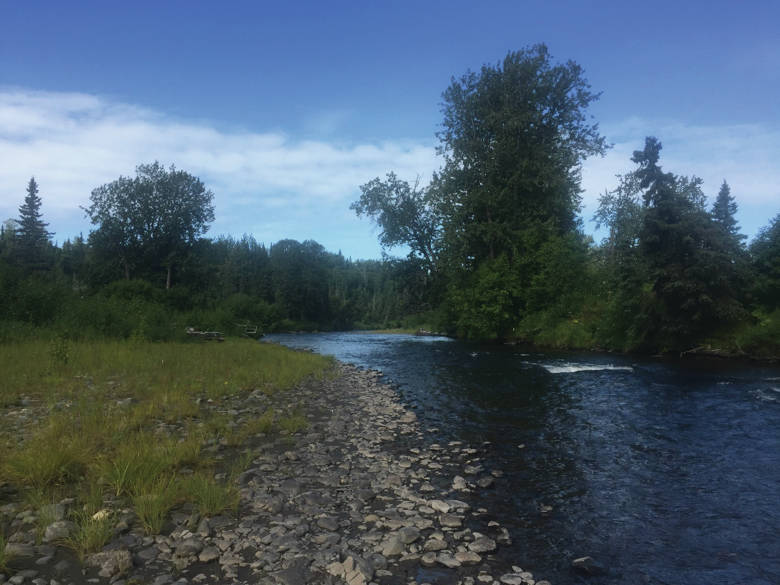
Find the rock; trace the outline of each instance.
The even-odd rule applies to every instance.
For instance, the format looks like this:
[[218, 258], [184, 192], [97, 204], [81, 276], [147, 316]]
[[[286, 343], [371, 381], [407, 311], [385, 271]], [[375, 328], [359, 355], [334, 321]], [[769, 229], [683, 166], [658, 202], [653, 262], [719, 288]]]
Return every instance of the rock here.
[[455, 476], [452, 485], [452, 489], [458, 491], [469, 491], [465, 480], [462, 476]]
[[493, 539], [486, 537], [482, 536], [477, 538], [472, 542], [468, 544], [468, 549], [473, 552], [482, 554], [483, 553], [487, 553], [494, 552], [497, 547], [496, 543]]
[[516, 573], [510, 573], [502, 575], [499, 579], [500, 583], [507, 585], [524, 585], [524, 579], [520, 574]]
[[429, 552], [436, 552], [447, 549], [447, 544], [444, 540], [432, 539], [428, 539], [424, 545], [423, 550]]
[[219, 558], [220, 556], [220, 552], [218, 548], [214, 546], [208, 546], [201, 551], [198, 556], [199, 561], [204, 563], [208, 563]]
[[400, 529], [397, 534], [401, 542], [405, 544], [410, 544], [414, 542], [419, 539], [420, 535], [420, 530], [414, 527], [409, 526]]
[[480, 563], [482, 559], [479, 555], [474, 552], [468, 551], [460, 551], [455, 554], [455, 559], [459, 562], [464, 566], [473, 565]]
[[436, 565], [437, 560], [437, 556], [435, 552], [427, 552], [420, 557], [420, 563], [425, 567], [432, 567]]
[[432, 500], [428, 503], [429, 507], [438, 512], [443, 513], [448, 513], [451, 509], [450, 505], [445, 502], [441, 500]]
[[456, 568], [461, 566], [461, 563], [454, 557], [450, 554], [445, 552], [446, 553], [441, 553], [436, 557], [436, 561], [440, 564], [448, 568]]
[[574, 559], [571, 564], [572, 568], [578, 573], [587, 576], [594, 576], [603, 575], [606, 571], [605, 567], [604, 567], [589, 556]]
[[129, 550], [114, 550], [110, 551], [98, 552], [87, 557], [86, 564], [99, 569], [99, 576], [109, 578], [114, 576], [123, 574], [132, 567], [132, 558]]
[[441, 514], [439, 517], [439, 522], [443, 527], [458, 528], [462, 526], [462, 519], [456, 515], [448, 514]]
[[489, 488], [493, 486], [494, 484], [494, 479], [491, 477], [487, 476], [481, 478], [477, 481], [477, 485], [481, 488]]
[[339, 526], [338, 520], [333, 517], [326, 516], [318, 519], [316, 525], [330, 532], [334, 532], [338, 530]]
[[198, 525], [196, 530], [197, 534], [203, 537], [207, 537], [211, 535], [211, 527], [208, 518], [203, 517], [200, 521]]
[[404, 550], [404, 545], [402, 541], [396, 536], [392, 536], [384, 542], [380, 551], [383, 556], [388, 557], [399, 556], [403, 554]]
[[202, 551], [204, 547], [203, 543], [198, 538], [190, 537], [180, 542], [176, 547], [175, 553], [177, 556], [184, 557], [192, 555], [196, 555]]
[[302, 558], [297, 558], [287, 568], [272, 574], [276, 581], [285, 585], [305, 585], [308, 581], [310, 576], [309, 565], [309, 561]]
[[60, 520], [52, 523], [46, 527], [43, 538], [43, 541], [48, 543], [62, 541], [68, 537], [75, 528], [75, 526], [71, 521]]
[[32, 545], [14, 542], [10, 542], [5, 545], [4, 553], [8, 558], [30, 558], [35, 556], [35, 547]]

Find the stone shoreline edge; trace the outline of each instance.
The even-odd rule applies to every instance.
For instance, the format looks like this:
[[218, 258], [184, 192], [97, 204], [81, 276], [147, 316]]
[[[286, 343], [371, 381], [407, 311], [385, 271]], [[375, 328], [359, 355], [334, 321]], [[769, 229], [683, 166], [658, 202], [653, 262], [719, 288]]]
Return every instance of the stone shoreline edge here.
[[[499, 551], [512, 543], [508, 531], [479, 506], [479, 493], [503, 478], [500, 470], [484, 470], [480, 456], [486, 445], [475, 448], [458, 442], [434, 443], [432, 429], [423, 430], [414, 412], [404, 407], [396, 389], [382, 381], [382, 373], [336, 362], [334, 375], [321, 380], [311, 380], [271, 400], [275, 409], [290, 411], [303, 407], [310, 423], [295, 435], [260, 440], [250, 467], [239, 476], [240, 503], [237, 517], [200, 518], [182, 513], [173, 515], [173, 531], [150, 537], [129, 529], [116, 537], [104, 551], [87, 557], [83, 571], [52, 554], [44, 556], [52, 546], [31, 547], [29, 567], [7, 580], [12, 584], [57, 585], [88, 582], [94, 583], [167, 585], [256, 583], [274, 585], [338, 584], [359, 585], [407, 585], [434, 582], [438, 585], [551, 585], [507, 561]], [[233, 406], [236, 415], [256, 412], [267, 397], [257, 391]]]

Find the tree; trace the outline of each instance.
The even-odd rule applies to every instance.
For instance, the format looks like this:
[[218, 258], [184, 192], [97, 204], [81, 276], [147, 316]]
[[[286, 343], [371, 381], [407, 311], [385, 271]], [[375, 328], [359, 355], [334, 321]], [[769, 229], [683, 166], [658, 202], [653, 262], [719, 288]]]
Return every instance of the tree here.
[[780, 308], [780, 212], [769, 223], [760, 230], [750, 245], [749, 249], [754, 269], [756, 273], [756, 280], [754, 284], [754, 293], [759, 303], [770, 311]]
[[26, 268], [37, 269], [46, 268], [46, 253], [50, 238], [53, 234], [45, 230], [49, 223], [43, 222], [40, 210], [42, 201], [38, 194], [39, 188], [33, 176], [27, 185], [27, 194], [23, 203], [19, 208], [19, 215], [15, 235], [16, 254], [21, 265]]
[[508, 253], [510, 257], [526, 252], [517, 248], [518, 233], [530, 224], [551, 222], [560, 234], [576, 229], [580, 197], [580, 167], [586, 156], [605, 153], [607, 146], [595, 123], [589, 123], [585, 111], [599, 96], [591, 91], [580, 66], [571, 61], [554, 65], [545, 45], [537, 45], [528, 49], [510, 53], [496, 66], [483, 66], [480, 73], [468, 72], [458, 80], [454, 79], [443, 95], [443, 120], [438, 151], [446, 159], [439, 190], [446, 219], [444, 225], [447, 245], [459, 263], [475, 266], [484, 259]]
[[746, 316], [740, 300], [741, 276], [731, 248], [716, 223], [704, 207], [705, 198], [701, 189], [702, 179], [681, 177], [662, 171], [658, 163], [662, 144], [655, 137], [647, 137], [644, 150], [634, 152], [632, 160], [640, 166], [635, 172], [643, 195], [645, 209], [640, 233], [639, 249], [650, 287], [644, 303], [636, 315], [636, 329], [644, 334], [644, 342], [648, 347], [672, 350], [683, 349]]
[[741, 247], [747, 236], [740, 233], [738, 223], [735, 217], [738, 207], [735, 198], [731, 195], [731, 191], [728, 183], [724, 180], [721, 186], [717, 197], [713, 205], [711, 213], [713, 220], [720, 226], [723, 231], [733, 242], [736, 247]]
[[214, 221], [213, 193], [197, 178], [172, 166], [167, 170], [158, 162], [137, 166], [135, 179], [121, 177], [115, 181], [97, 188], [91, 194], [91, 205], [85, 210], [91, 221], [100, 227], [91, 235], [91, 242], [116, 256], [122, 265], [126, 279], [130, 278], [131, 270], [144, 266], [154, 269], [165, 268], [165, 288], [170, 289], [173, 267], [184, 259], [188, 251], [198, 238], [206, 233], [210, 222]]
[[410, 256], [421, 258], [431, 272], [435, 270], [438, 240], [441, 228], [441, 220], [433, 203], [430, 189], [420, 189], [417, 182], [412, 188], [408, 182], [398, 179], [394, 173], [389, 172], [386, 181], [381, 181], [378, 177], [361, 186], [361, 196], [359, 200], [351, 204], [350, 208], [360, 217], [364, 215], [369, 216], [382, 230], [379, 237], [381, 245], [387, 249], [404, 244], [410, 248]]

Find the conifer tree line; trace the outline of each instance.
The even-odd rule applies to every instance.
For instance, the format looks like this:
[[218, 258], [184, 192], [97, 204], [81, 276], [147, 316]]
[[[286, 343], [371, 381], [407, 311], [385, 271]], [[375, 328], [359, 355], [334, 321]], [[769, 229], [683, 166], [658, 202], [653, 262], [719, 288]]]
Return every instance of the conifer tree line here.
[[351, 209], [378, 225], [380, 244], [388, 250], [405, 248], [407, 257], [355, 261], [330, 252], [314, 241], [282, 240], [266, 247], [250, 236], [205, 238], [215, 213], [212, 193], [196, 176], [156, 162], [138, 166], [135, 177], [123, 177], [94, 189], [84, 210], [94, 225], [90, 234], [54, 246], [42, 215], [38, 184], [31, 178], [17, 220], [5, 222], [0, 240], [0, 318], [5, 336], [47, 326], [75, 335], [137, 335], [160, 340], [178, 335], [185, 325], [229, 331], [248, 321], [266, 330], [423, 327], [470, 339], [531, 342], [543, 346], [677, 353], [704, 345], [769, 357], [780, 353], [780, 213], [748, 245], [736, 219], [738, 203], [725, 179], [709, 204], [701, 178], [675, 174], [662, 168], [662, 141], [652, 136], [637, 146], [624, 174], [600, 198], [594, 222], [608, 234], [599, 244], [585, 234], [581, 215], [581, 166], [586, 157], [603, 155], [610, 146], [586, 111], [598, 98], [576, 62], [555, 63], [544, 44], [508, 54], [502, 61], [454, 79], [444, 93], [438, 151], [444, 162], [427, 185], [411, 184], [391, 171], [364, 184]]

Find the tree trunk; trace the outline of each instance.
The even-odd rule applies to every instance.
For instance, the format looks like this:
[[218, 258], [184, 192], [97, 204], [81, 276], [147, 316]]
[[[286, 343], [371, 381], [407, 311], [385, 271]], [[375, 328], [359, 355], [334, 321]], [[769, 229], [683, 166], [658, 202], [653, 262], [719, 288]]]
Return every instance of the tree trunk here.
[[171, 286], [171, 279], [172, 267], [170, 263], [167, 265], [166, 284], [166, 290], [169, 290]]

